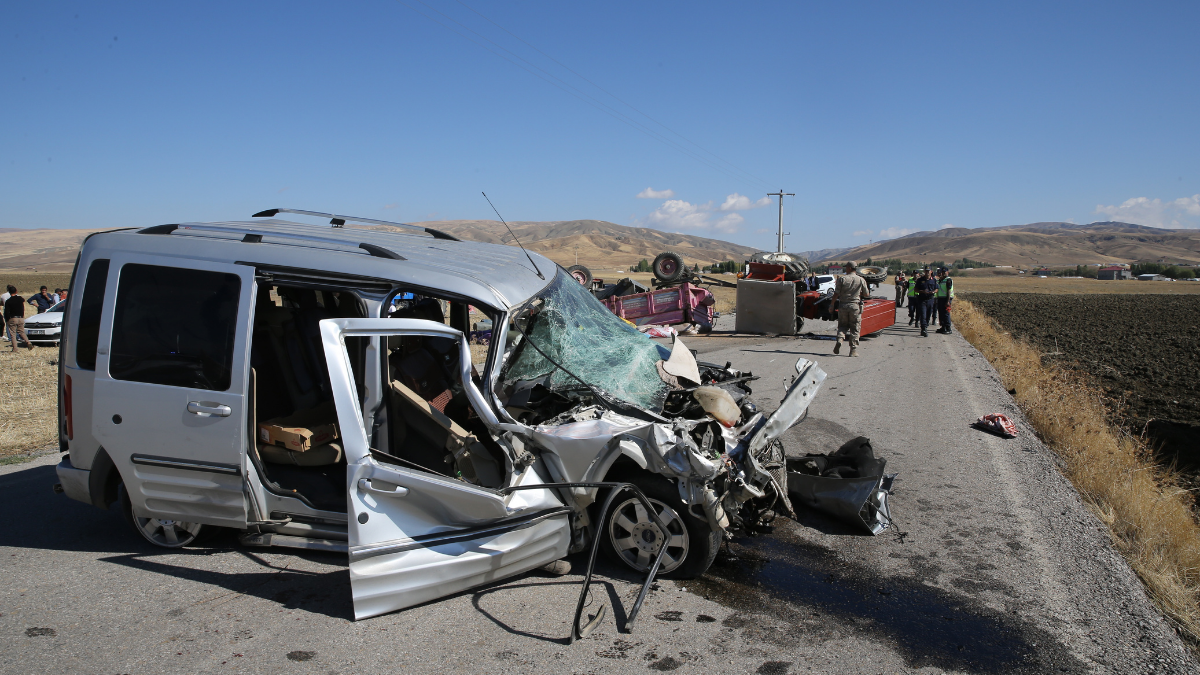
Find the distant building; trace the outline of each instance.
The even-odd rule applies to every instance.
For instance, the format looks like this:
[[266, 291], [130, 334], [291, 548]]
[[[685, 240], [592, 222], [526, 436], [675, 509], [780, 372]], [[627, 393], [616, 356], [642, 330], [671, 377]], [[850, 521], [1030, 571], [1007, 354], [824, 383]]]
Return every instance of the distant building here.
[[1040, 277], [1048, 277], [1053, 275], [1053, 272], [1051, 270], [1042, 268], [1044, 269], [1039, 269], [1034, 271], [1033, 274]]
[[1129, 270], [1123, 267], [1114, 265], [1100, 268], [1097, 273], [1097, 279], [1102, 280], [1127, 280], [1131, 278], [1131, 274]]
[[828, 274], [844, 274], [844, 269], [842, 265], [830, 265], [828, 268]]
[[1165, 281], [1168, 279], [1164, 275], [1158, 274], [1142, 274], [1137, 276], [1138, 281]]

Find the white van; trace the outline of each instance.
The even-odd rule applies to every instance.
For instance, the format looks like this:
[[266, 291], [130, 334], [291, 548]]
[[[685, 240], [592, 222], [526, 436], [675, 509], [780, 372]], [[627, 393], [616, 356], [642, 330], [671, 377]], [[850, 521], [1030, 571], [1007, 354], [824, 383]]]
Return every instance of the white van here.
[[[103, 509], [119, 502], [137, 532], [154, 546], [185, 547], [210, 526], [236, 528], [244, 544], [340, 551], [348, 554], [355, 614], [359, 618], [396, 610], [541, 566], [590, 547], [645, 573], [692, 577], [706, 571], [728, 531], [759, 527], [783, 506], [781, 434], [802, 417], [825, 374], [808, 360], [797, 362], [798, 376], [775, 413], [765, 415], [749, 400], [751, 374], [697, 361], [681, 342], [667, 350], [626, 325], [549, 259], [512, 247], [460, 241], [436, 230], [332, 214], [272, 209], [249, 221], [166, 225], [93, 234], [86, 239], [74, 270], [60, 349], [60, 492]], [[718, 422], [693, 394], [701, 384], [732, 407], [731, 427]], [[503, 329], [469, 338], [471, 306]], [[275, 219], [279, 212], [330, 219], [329, 227]]]

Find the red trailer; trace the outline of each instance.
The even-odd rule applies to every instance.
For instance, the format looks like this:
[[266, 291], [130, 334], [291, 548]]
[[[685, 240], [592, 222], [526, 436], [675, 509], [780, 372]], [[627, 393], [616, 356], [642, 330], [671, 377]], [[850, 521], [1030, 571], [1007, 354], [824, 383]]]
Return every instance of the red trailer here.
[[656, 289], [651, 291], [601, 300], [613, 313], [637, 325], [668, 325], [682, 323], [697, 323], [703, 327], [711, 326], [713, 318], [713, 296], [706, 289], [684, 282], [678, 286]]

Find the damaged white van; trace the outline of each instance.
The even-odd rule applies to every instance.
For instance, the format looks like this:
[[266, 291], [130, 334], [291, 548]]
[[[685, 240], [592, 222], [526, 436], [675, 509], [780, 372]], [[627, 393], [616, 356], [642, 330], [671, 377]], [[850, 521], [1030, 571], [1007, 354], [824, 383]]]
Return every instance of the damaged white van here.
[[[697, 361], [684, 346], [662, 347], [621, 321], [550, 260], [514, 247], [460, 241], [437, 230], [331, 214], [272, 208], [245, 222], [189, 223], [93, 234], [84, 242], [73, 276], [61, 343], [60, 438], [64, 453], [55, 490], [103, 509], [118, 502], [139, 536], [160, 547], [186, 547], [208, 526], [236, 528], [244, 544], [344, 551], [348, 554], [355, 614], [359, 619], [403, 608], [545, 565], [576, 551], [597, 547], [636, 570], [685, 578], [705, 572], [728, 531], [761, 527], [786, 507], [780, 435], [803, 416], [826, 375], [804, 359], [782, 403], [768, 416], [749, 400], [751, 373]], [[279, 212], [329, 219], [330, 226], [280, 220]], [[494, 330], [472, 332], [472, 315], [483, 313]]]

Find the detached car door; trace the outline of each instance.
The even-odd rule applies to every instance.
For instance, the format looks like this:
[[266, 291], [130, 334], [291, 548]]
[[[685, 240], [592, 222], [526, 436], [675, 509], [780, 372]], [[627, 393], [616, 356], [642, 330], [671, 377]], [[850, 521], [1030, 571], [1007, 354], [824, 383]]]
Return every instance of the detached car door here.
[[115, 256], [111, 259], [96, 366], [92, 413], [93, 434], [121, 474], [135, 514], [144, 517], [243, 528], [247, 523], [243, 482], [247, 427], [245, 393], [248, 330], [254, 291], [253, 267], [148, 256]]
[[[346, 337], [428, 336], [456, 340], [462, 372], [458, 373], [471, 406], [489, 428], [498, 429], [499, 423], [472, 379], [470, 350], [462, 333], [438, 322], [411, 319], [332, 319], [319, 322], [347, 461], [349, 561], [355, 616], [360, 619], [408, 607], [532, 569], [566, 556], [569, 543], [569, 511], [550, 489], [525, 490], [508, 494], [401, 464], [380, 461], [373, 458], [345, 343]], [[508, 477], [506, 485], [545, 483], [534, 465], [517, 477]]]

